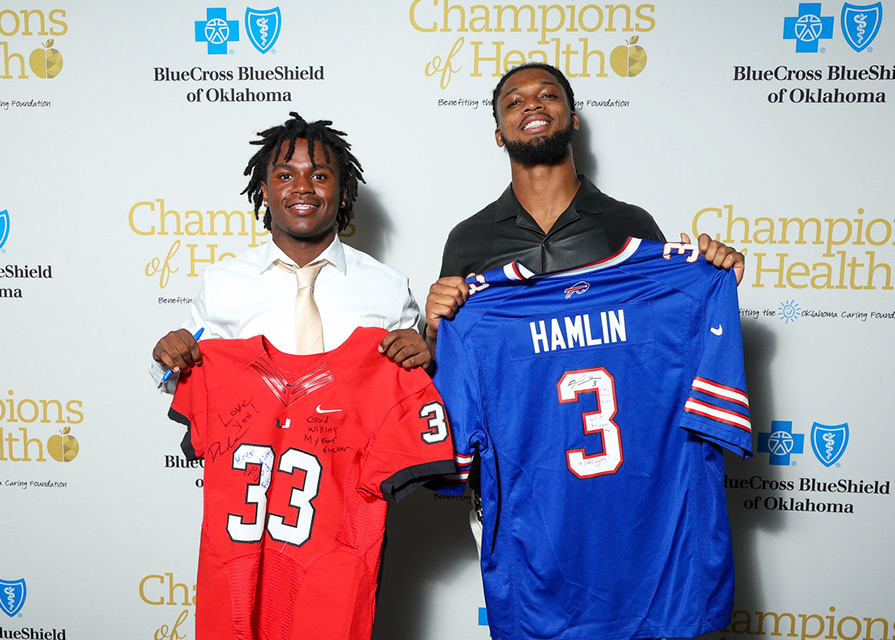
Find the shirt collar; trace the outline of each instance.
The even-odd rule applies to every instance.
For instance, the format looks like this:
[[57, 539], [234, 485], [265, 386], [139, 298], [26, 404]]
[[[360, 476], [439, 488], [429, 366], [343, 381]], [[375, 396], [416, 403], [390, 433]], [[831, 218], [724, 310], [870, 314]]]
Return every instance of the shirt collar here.
[[[579, 188], [570, 204], [569, 209], [579, 213], [590, 213], [597, 214], [602, 212], [602, 194], [596, 186], [584, 175], [578, 174], [578, 178], [581, 183]], [[495, 221], [501, 221], [512, 217], [516, 217], [521, 213], [527, 214], [513, 192], [511, 183], [500, 196], [496, 202]]]
[[[346, 274], [346, 262], [344, 248], [337, 233], [333, 240], [312, 262], [322, 259], [326, 259], [331, 264], [337, 268], [342, 274]], [[264, 246], [264, 250], [261, 258], [260, 271], [263, 273], [272, 267], [277, 260], [290, 264], [295, 264], [294, 260], [287, 256], [273, 241], [269, 241]]]

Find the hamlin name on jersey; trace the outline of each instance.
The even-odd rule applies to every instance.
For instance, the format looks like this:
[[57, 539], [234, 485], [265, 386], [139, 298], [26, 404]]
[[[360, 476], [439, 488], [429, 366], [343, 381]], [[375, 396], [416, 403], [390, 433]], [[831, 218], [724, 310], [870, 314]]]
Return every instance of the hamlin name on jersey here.
[[602, 311], [595, 315], [593, 324], [589, 313], [529, 322], [533, 350], [534, 354], [551, 351], [613, 344], [619, 342], [627, 342], [627, 335], [624, 309]]

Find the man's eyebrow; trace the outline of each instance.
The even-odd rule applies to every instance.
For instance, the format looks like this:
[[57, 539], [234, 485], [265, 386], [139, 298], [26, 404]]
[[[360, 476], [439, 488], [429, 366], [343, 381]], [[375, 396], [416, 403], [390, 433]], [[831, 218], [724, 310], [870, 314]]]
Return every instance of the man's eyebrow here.
[[[549, 86], [560, 88], [558, 83], [548, 80], [544, 80], [538, 84], [538, 87]], [[520, 90], [520, 87], [511, 87], [511, 88], [503, 90], [500, 95], [501, 98], [510, 93], [512, 93]]]

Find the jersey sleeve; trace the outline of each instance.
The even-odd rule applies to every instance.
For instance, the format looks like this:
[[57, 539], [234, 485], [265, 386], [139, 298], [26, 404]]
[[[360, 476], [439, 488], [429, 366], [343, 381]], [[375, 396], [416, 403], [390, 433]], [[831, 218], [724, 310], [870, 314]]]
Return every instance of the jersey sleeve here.
[[204, 457], [207, 413], [206, 368], [203, 364], [197, 364], [179, 376], [171, 406], [168, 413], [169, 418], [186, 426], [187, 430], [181, 443], [181, 448], [189, 461]]
[[392, 502], [397, 502], [425, 482], [435, 477], [453, 472], [454, 468], [452, 443], [446, 410], [440, 396], [426, 374], [421, 370], [405, 371], [399, 369], [399, 378], [412, 379], [415, 389], [386, 410], [385, 414], [366, 453], [359, 484], [361, 489]]
[[696, 330], [702, 338], [702, 348], [696, 374], [692, 381], [685, 405], [681, 426], [745, 458], [752, 456], [752, 434], [744, 367], [741, 330], [735, 277], [732, 272], [719, 271], [715, 274], [705, 300], [705, 313], [698, 321], [704, 324]]
[[441, 493], [460, 495], [464, 491], [478, 443], [484, 439], [484, 428], [483, 411], [476, 383], [476, 368], [472, 364], [462, 339], [453, 322], [443, 321], [439, 328], [436, 357], [437, 368], [433, 380], [447, 407], [454, 443], [454, 456], [457, 468], [455, 473], [428, 486]]

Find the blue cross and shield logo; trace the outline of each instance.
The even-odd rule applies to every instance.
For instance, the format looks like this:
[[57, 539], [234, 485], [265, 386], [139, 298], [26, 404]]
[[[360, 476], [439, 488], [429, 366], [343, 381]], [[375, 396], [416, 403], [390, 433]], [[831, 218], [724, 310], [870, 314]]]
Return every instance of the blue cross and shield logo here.
[[7, 210], [2, 210], [4, 211], [0, 211], [0, 250], [4, 246], [7, 240], [9, 235], [10, 225], [10, 218]]
[[845, 423], [834, 426], [823, 425], [816, 422], [812, 425], [811, 438], [811, 443], [813, 451], [820, 462], [827, 467], [830, 467], [838, 461], [844, 453], [849, 439], [849, 425]]
[[844, 3], [841, 15], [841, 28], [847, 42], [856, 52], [860, 52], [867, 48], [875, 38], [879, 31], [883, 15], [882, 1], [875, 4], [862, 6]]
[[829, 39], [833, 38], [834, 22], [834, 16], [821, 16], [821, 3], [799, 3], [799, 16], [785, 17], [784, 22], [784, 39], [796, 39], [796, 53], [818, 53], [821, 39]]
[[195, 41], [207, 43], [207, 53], [211, 55], [218, 55], [227, 54], [229, 42], [239, 42], [239, 22], [235, 20], [227, 20], [226, 8], [206, 8], [206, 20], [195, 21], [194, 25], [195, 31]]
[[268, 52], [274, 45], [278, 38], [282, 21], [279, 7], [267, 10], [258, 10], [247, 7], [245, 15], [245, 26], [250, 41], [255, 48], [263, 54]]
[[775, 421], [771, 423], [771, 432], [758, 432], [758, 453], [769, 453], [769, 465], [787, 466], [791, 465], [791, 455], [799, 455], [804, 453], [804, 434], [792, 433], [792, 421]]
[[10, 617], [17, 615], [24, 605], [27, 593], [26, 584], [24, 579], [20, 579], [14, 581], [0, 580], [0, 609]]

